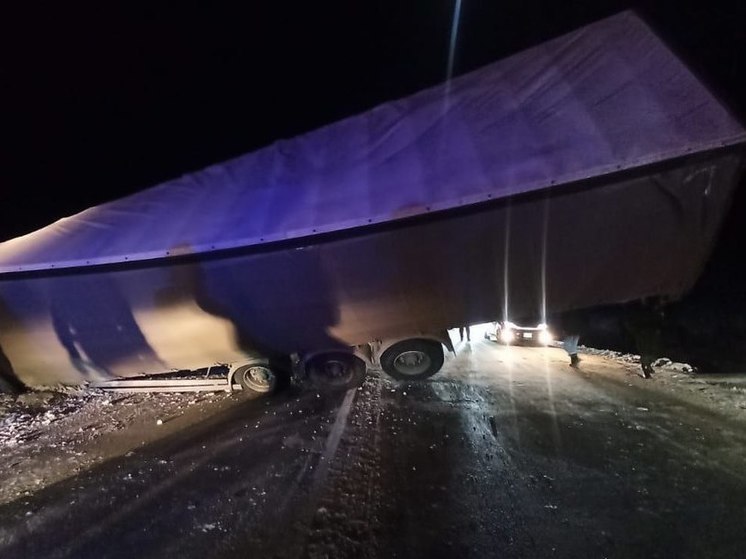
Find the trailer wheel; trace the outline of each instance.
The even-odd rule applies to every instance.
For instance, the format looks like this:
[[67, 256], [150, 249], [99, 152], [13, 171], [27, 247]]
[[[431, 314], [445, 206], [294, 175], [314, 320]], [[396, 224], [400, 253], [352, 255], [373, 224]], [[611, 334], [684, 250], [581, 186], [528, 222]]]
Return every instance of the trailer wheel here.
[[397, 380], [420, 380], [428, 378], [438, 372], [442, 367], [444, 360], [444, 354], [441, 342], [428, 339], [408, 339], [396, 343], [384, 351], [380, 358], [380, 362], [383, 369], [388, 375]]
[[267, 394], [273, 391], [277, 383], [277, 377], [273, 371], [268, 366], [259, 364], [250, 364], [243, 366], [236, 370], [233, 377], [241, 386], [245, 390], [257, 394]]
[[359, 385], [363, 382], [366, 370], [365, 363], [358, 357], [350, 353], [339, 351], [333, 351], [315, 355], [308, 360], [305, 366], [309, 378], [314, 385], [325, 388], [350, 388]]

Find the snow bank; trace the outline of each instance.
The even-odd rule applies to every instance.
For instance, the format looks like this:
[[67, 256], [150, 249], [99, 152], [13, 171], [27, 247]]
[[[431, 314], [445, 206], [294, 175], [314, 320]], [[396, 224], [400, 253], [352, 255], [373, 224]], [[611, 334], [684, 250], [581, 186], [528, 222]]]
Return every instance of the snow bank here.
[[[626, 363], [640, 364], [640, 356], [635, 354], [623, 353], [611, 350], [594, 348], [583, 346], [578, 346], [582, 353], [601, 356], [610, 359]], [[696, 369], [688, 363], [675, 362], [666, 357], [662, 357], [653, 362], [652, 366], [657, 370], [671, 372], [677, 372], [689, 374], [696, 373]]]

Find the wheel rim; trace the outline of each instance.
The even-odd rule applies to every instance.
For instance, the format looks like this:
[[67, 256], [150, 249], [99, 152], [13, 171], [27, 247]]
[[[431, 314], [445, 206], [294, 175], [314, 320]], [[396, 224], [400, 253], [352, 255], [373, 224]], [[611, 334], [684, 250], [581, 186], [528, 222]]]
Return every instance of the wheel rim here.
[[432, 361], [429, 355], [425, 352], [416, 350], [401, 352], [395, 359], [393, 363], [395, 369], [400, 373], [404, 375], [419, 375], [424, 373], [430, 368]]
[[336, 359], [330, 359], [324, 363], [324, 373], [329, 379], [336, 380], [345, 379], [350, 375], [350, 370], [346, 362]]
[[267, 392], [271, 389], [274, 382], [274, 375], [269, 368], [262, 366], [252, 366], [243, 373], [243, 377], [246, 385], [250, 388], [258, 392]]
[[354, 367], [348, 360], [340, 357], [331, 356], [316, 360], [311, 366], [309, 370], [309, 374], [314, 381], [320, 385], [337, 386], [345, 386], [352, 378], [354, 374]]

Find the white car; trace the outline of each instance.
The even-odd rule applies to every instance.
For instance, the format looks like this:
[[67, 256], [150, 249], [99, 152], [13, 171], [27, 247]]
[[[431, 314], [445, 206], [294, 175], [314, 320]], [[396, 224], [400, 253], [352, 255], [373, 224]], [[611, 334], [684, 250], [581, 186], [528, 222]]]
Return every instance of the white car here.
[[525, 345], [546, 346], [551, 344], [555, 340], [546, 323], [542, 323], [534, 326], [521, 326], [509, 321], [495, 323], [494, 333], [489, 332], [485, 334], [485, 338], [494, 339], [498, 342], [508, 345]]

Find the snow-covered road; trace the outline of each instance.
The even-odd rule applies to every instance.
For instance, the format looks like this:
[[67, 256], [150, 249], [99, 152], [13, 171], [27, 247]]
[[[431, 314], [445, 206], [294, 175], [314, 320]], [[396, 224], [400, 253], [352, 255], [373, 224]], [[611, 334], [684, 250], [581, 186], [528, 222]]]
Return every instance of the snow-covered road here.
[[138, 415], [144, 442], [123, 454], [110, 453], [104, 460], [0, 506], [0, 554], [4, 559], [42, 557], [550, 557], [736, 557], [746, 546], [742, 515], [746, 502], [746, 399], [743, 389], [710, 384], [675, 370], [662, 371], [648, 382], [638, 377], [634, 364], [586, 353], [579, 371], [568, 367], [566, 355], [558, 348], [508, 348], [483, 340], [458, 346], [458, 356], [449, 356], [444, 371], [424, 384], [393, 383], [373, 372], [359, 390], [329, 394], [284, 392], [269, 400], [216, 397], [214, 410], [156, 437], [146, 437], [145, 430], [155, 430], [155, 411]]

